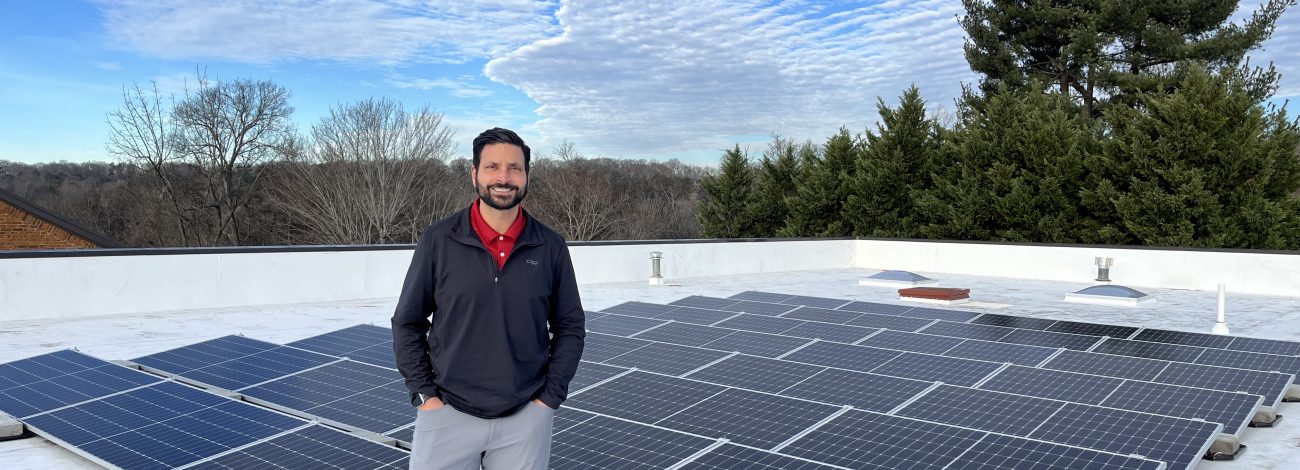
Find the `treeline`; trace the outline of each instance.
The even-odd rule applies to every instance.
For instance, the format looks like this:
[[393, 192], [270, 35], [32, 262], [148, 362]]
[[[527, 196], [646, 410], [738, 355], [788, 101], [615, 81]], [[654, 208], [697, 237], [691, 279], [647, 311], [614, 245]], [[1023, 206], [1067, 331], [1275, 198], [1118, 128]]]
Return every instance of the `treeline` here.
[[[1226, 22], [1238, 2], [1211, 2], [1210, 8], [1166, 8], [1159, 2], [1058, 2], [1027, 5], [1017, 2], [967, 0], [962, 24], [969, 36], [965, 51], [973, 69], [985, 76], [958, 100], [955, 122], [945, 127], [929, 115], [916, 87], [904, 92], [895, 108], [879, 102], [880, 124], [858, 135], [845, 128], [819, 145], [776, 139], [755, 163], [737, 146], [723, 155], [719, 171], [702, 180], [701, 223], [705, 237], [862, 236], [1001, 241], [1279, 249], [1300, 249], [1300, 129], [1284, 108], [1267, 104], [1279, 77], [1271, 67], [1255, 68], [1242, 58], [1271, 34], [1275, 20], [1292, 1], [1266, 1], [1243, 26]], [[1053, 28], [1025, 28], [1050, 19]]]

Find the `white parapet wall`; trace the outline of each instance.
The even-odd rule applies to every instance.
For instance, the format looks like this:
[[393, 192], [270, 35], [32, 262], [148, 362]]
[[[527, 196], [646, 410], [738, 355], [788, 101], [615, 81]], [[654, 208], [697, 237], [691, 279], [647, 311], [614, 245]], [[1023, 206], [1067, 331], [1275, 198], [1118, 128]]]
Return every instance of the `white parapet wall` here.
[[[397, 297], [410, 260], [413, 249], [352, 249], [336, 251], [283, 251], [256, 249], [245, 252], [190, 250], [178, 255], [137, 249], [140, 254], [67, 256], [0, 257], [0, 321], [50, 319], [177, 310], [320, 302]], [[736, 274], [844, 268], [856, 266], [857, 240], [824, 240], [575, 244], [570, 250], [580, 284], [647, 281], [651, 274], [650, 251], [663, 253], [663, 274], [667, 280]]]
[[1113, 283], [1133, 287], [1151, 287], [1213, 291], [1222, 283], [1232, 293], [1295, 297], [1300, 296], [1300, 253], [1279, 253], [1101, 247], [998, 244], [971, 242], [939, 242], [867, 239], [858, 241], [858, 268], [885, 269], [1075, 282], [1087, 282], [1096, 278], [1095, 257], [1111, 257], [1114, 263], [1109, 276]]

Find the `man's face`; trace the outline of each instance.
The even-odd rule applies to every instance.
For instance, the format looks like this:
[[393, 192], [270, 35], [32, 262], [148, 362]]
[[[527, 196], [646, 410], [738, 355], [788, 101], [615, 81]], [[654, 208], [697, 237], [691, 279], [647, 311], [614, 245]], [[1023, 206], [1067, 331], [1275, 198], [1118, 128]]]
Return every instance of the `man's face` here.
[[500, 143], [486, 145], [481, 152], [479, 166], [471, 170], [472, 182], [478, 196], [488, 206], [498, 210], [508, 210], [518, 205], [526, 196], [527, 176], [522, 149], [515, 145]]

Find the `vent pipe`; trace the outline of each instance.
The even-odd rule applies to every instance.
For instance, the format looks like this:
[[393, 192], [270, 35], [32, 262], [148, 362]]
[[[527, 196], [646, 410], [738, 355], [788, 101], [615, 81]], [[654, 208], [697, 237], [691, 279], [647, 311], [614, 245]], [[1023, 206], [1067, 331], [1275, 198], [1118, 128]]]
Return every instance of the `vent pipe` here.
[[1098, 268], [1098, 274], [1095, 281], [1103, 283], [1107, 283], [1111, 282], [1109, 275], [1110, 268], [1113, 264], [1113, 258], [1107, 257], [1095, 257], [1095, 263]]
[[664, 279], [662, 275], [661, 267], [662, 253], [657, 251], [655, 251], [650, 253], [650, 257], [652, 266], [652, 274], [649, 280], [649, 285], [664, 285]]

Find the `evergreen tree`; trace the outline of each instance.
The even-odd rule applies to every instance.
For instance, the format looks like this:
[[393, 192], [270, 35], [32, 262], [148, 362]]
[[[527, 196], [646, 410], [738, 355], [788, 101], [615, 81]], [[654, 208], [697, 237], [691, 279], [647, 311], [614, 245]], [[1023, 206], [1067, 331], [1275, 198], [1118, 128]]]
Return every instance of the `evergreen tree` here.
[[[1238, 6], [1239, 0], [1210, 0], [1175, 2], [1164, 0], [1137, 0], [1115, 1], [1076, 0], [1033, 1], [1019, 0], [962, 0], [967, 14], [960, 22], [969, 37], [965, 46], [966, 57], [973, 70], [984, 75], [981, 86], [986, 95], [1003, 85], [1015, 91], [1029, 87], [1039, 91], [1051, 89], [1064, 96], [1077, 97], [1083, 116], [1098, 116], [1104, 97], [1129, 105], [1137, 104], [1142, 94], [1171, 89], [1178, 81], [1168, 73], [1176, 63], [1189, 60], [1201, 61], [1216, 70], [1237, 69], [1246, 53], [1256, 48], [1273, 33], [1277, 19], [1295, 0], [1267, 0], [1241, 25], [1227, 22]], [[1272, 92], [1278, 78], [1271, 68], [1253, 71], [1251, 88], [1258, 99]]]
[[938, 124], [926, 116], [925, 103], [914, 85], [903, 94], [897, 109], [891, 109], [881, 100], [877, 100], [881, 120], [876, 133], [867, 130], [865, 145], [861, 157], [856, 163], [856, 175], [850, 187], [850, 193], [844, 205], [844, 217], [852, 226], [854, 235], [886, 237], [917, 237], [913, 212], [913, 198], [918, 191], [926, 191], [932, 184], [930, 172], [939, 152], [940, 138]]
[[[759, 166], [753, 198], [748, 207], [754, 237], [775, 237], [780, 229], [784, 227], [789, 213], [786, 200], [795, 193], [795, 178], [799, 170], [797, 153], [800, 147], [790, 140], [777, 137], [773, 140], [764, 154]], [[802, 147], [811, 149], [812, 145], [810, 141]]]
[[699, 218], [703, 237], [708, 238], [741, 238], [755, 236], [748, 220], [747, 208], [753, 188], [753, 177], [747, 153], [742, 152], [738, 144], [733, 149], [727, 150], [723, 155], [719, 169], [703, 177], [700, 184], [704, 194], [699, 204]]
[[1088, 162], [1094, 181], [1083, 195], [1085, 203], [1102, 224], [1102, 234], [1117, 243], [1169, 246], [1293, 249], [1300, 247], [1300, 206], [1293, 194], [1300, 186], [1300, 132], [1296, 122], [1287, 118], [1284, 110], [1268, 110], [1257, 101], [1241, 76], [1230, 72], [1216, 77], [1202, 66], [1190, 64], [1178, 67], [1180, 83], [1176, 90], [1144, 98], [1142, 110], [1119, 108], [1109, 110], [1104, 117], [1113, 133], [1100, 156]]
[[1096, 137], [1092, 126], [1077, 113], [1077, 109], [1063, 97], [1030, 92], [1012, 93], [1004, 89], [982, 99], [968, 93], [961, 104], [961, 119], [941, 150], [948, 163], [945, 171], [936, 171], [935, 188], [916, 192], [916, 218], [921, 236], [928, 238], [1038, 242], [1076, 242], [1079, 232], [1086, 224], [1079, 201], [1085, 158], [1095, 147]]
[[806, 153], [797, 181], [795, 194], [790, 197], [787, 202], [790, 213], [785, 227], [778, 233], [782, 236], [809, 237], [834, 237], [851, 235], [851, 227], [842, 217], [844, 202], [847, 198], [851, 181], [855, 173], [855, 162], [860, 149], [859, 143], [846, 128], [841, 128], [839, 132], [827, 140], [820, 157]]

